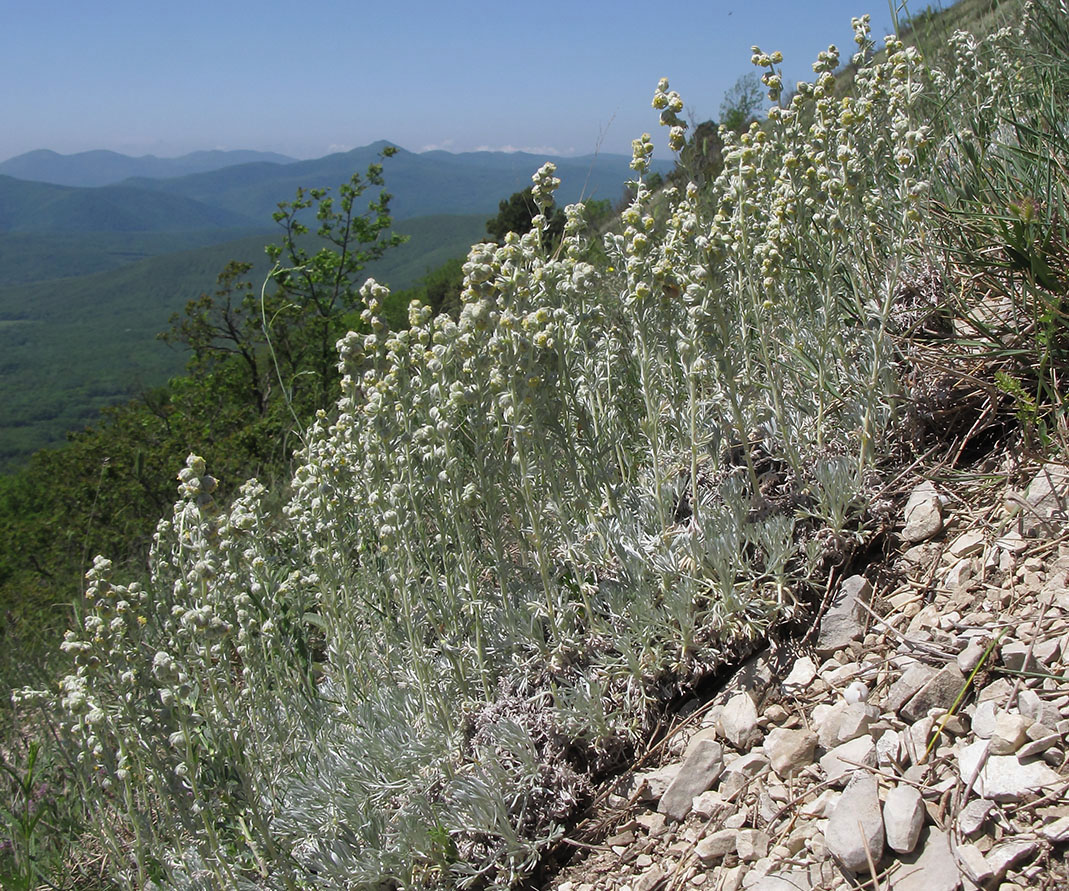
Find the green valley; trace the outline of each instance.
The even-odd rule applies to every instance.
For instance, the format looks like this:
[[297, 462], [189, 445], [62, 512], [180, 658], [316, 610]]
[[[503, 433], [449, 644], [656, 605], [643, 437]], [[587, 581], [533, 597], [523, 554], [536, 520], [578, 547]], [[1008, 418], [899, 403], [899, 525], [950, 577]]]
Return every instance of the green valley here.
[[[37, 449], [62, 440], [65, 434], [93, 422], [102, 407], [136, 396], [182, 370], [187, 356], [157, 340], [156, 335], [167, 327], [169, 317], [202, 292], [213, 290], [217, 276], [231, 259], [256, 263], [250, 276], [261, 281], [269, 269], [263, 249], [277, 234], [263, 232], [216, 244], [149, 257], [114, 268], [72, 277], [0, 285], [0, 380], [5, 398], [0, 404], [0, 469], [15, 467]], [[404, 221], [395, 228], [410, 239], [367, 268], [367, 273], [400, 288], [410, 287], [425, 273], [454, 257], [463, 255], [471, 244], [485, 237], [485, 216], [437, 215]], [[24, 247], [36, 270], [48, 269], [42, 237], [8, 236], [0, 239], [0, 257]], [[91, 245], [118, 247], [118, 239], [97, 235], [71, 245], [66, 256], [72, 267], [92, 253]], [[166, 241], [140, 234], [131, 237], [131, 251], [149, 253]], [[180, 236], [192, 241], [204, 234]], [[107, 260], [106, 250], [97, 259]]]

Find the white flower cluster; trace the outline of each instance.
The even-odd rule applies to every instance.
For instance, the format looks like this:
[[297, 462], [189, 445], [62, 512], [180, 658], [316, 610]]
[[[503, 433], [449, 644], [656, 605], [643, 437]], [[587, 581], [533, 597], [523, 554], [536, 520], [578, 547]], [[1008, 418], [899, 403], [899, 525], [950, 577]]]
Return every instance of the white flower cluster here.
[[562, 181], [554, 175], [556, 171], [556, 165], [547, 161], [533, 176], [532, 196], [536, 204], [543, 213], [551, 206], [554, 200], [553, 194], [560, 185]]
[[661, 111], [660, 124], [669, 128], [669, 147], [676, 152], [681, 151], [685, 143], [687, 123], [678, 116], [683, 109], [683, 102], [679, 94], [673, 90], [669, 90], [669, 83], [666, 78], [662, 78], [659, 83], [652, 104], [654, 108]]
[[207, 474], [204, 459], [190, 453], [187, 459], [186, 467], [181, 470], [178, 475], [179, 485], [178, 489], [181, 497], [196, 502], [202, 507], [210, 503], [210, 497], [217, 487], [217, 482], [214, 478]]

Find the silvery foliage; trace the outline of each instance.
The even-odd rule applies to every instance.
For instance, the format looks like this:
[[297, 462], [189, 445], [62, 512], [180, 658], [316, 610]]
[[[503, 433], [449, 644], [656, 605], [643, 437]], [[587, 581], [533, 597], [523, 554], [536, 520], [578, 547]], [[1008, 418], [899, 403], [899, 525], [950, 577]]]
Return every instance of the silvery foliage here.
[[[208, 468], [194, 455], [180, 474], [180, 501], [156, 534], [149, 585], [122, 584], [103, 557], [92, 568], [83, 618], [63, 644], [77, 665], [54, 698], [122, 883], [127, 887], [264, 888], [509, 887], [528, 872], [580, 808], [591, 786], [587, 771], [640, 742], [661, 695], [714, 666], [730, 648], [794, 613], [836, 542], [858, 530], [880, 438], [893, 416], [896, 389], [889, 332], [897, 278], [920, 231], [932, 134], [917, 110], [932, 75], [916, 52], [891, 38], [878, 58], [862, 18], [855, 21], [859, 69], [853, 98], [833, 97], [837, 49], [820, 54], [815, 80], [781, 103], [780, 55], [753, 51], [773, 101], [766, 126], [725, 138], [725, 170], [709, 191], [686, 185], [654, 195], [643, 183], [654, 145], [648, 135], [634, 142], [634, 200], [604, 240], [605, 261], [592, 262], [580, 206], [569, 207], [561, 246], [547, 244], [546, 219], [558, 181], [550, 164], [535, 173], [533, 194], [542, 211], [530, 233], [471, 249], [458, 320], [413, 305], [407, 331], [388, 331], [378, 314], [386, 289], [369, 280], [362, 329], [339, 342], [343, 396], [309, 431], [284, 508], [269, 512], [263, 487], [251, 480], [230, 506], [216, 503]], [[662, 80], [653, 99], [676, 150], [686, 136], [680, 97]], [[969, 81], [974, 102], [1013, 85], [985, 67], [988, 78]], [[934, 73], [943, 94], [957, 75]]]

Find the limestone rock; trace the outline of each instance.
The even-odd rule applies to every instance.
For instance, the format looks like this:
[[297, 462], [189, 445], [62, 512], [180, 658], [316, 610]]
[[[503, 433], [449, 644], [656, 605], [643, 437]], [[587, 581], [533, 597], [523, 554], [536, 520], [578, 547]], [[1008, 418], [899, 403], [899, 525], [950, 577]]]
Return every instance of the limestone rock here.
[[1036, 851], [1038, 844], [1036, 839], [1011, 839], [998, 844], [984, 856], [994, 878], [1001, 879], [1010, 868], [1031, 857]]
[[902, 706], [900, 713], [905, 720], [915, 722], [926, 716], [931, 708], [950, 708], [965, 686], [966, 680], [956, 663], [949, 663], [941, 669]]
[[937, 535], [943, 530], [942, 504], [938, 491], [933, 483], [925, 481], [915, 488], [908, 499], [904, 514], [904, 526], [901, 536], [904, 541], [911, 543], [919, 543]]
[[902, 754], [901, 738], [898, 733], [893, 730], [887, 729], [876, 741], [877, 762], [879, 766], [886, 767], [899, 764]]
[[975, 883], [982, 886], [992, 879], [994, 874], [983, 854], [975, 845], [966, 843], [955, 846], [957, 857], [967, 876]]
[[809, 730], [797, 729], [775, 728], [768, 733], [763, 744], [763, 751], [767, 755], [773, 769], [778, 776], [785, 778], [813, 762], [817, 736]]
[[728, 854], [736, 851], [736, 837], [739, 830], [729, 829], [722, 829], [699, 840], [695, 847], [695, 853], [704, 866], [708, 866], [720, 860]]
[[643, 827], [644, 827], [649, 837], [656, 837], [662, 835], [666, 829], [667, 825], [666, 819], [663, 815], [655, 813], [643, 813], [636, 816], [636, 822]]
[[657, 865], [653, 865], [632, 885], [633, 891], [653, 891], [664, 883], [667, 875], [663, 867]]
[[1011, 509], [1018, 509], [1020, 531], [1026, 536], [1032, 537], [1042, 534], [1057, 534], [1064, 529], [1069, 512], [1069, 467], [1059, 464], [1049, 463], [1042, 468], [1033, 479], [1022, 496], [1016, 496], [1011, 499]]
[[768, 687], [772, 680], [773, 674], [768, 651], [764, 650], [750, 657], [742, 665], [731, 677], [720, 692], [713, 699], [714, 707], [723, 705], [731, 698], [740, 692], [748, 692], [753, 696], [758, 697]]
[[683, 820], [691, 809], [695, 797], [710, 788], [723, 771], [723, 750], [719, 743], [712, 740], [703, 740], [683, 762], [677, 774], [662, 796], [658, 805], [658, 811], [668, 817], [677, 820]]
[[859, 640], [864, 636], [866, 624], [866, 612], [860, 604], [868, 605], [872, 596], [872, 586], [863, 576], [853, 576], [844, 580], [821, 622], [815, 648], [818, 655], [826, 656], [846, 646], [854, 640]]
[[784, 872], [772, 873], [761, 878], [754, 884], [749, 886], [748, 891], [811, 891], [814, 887], [808, 871], [798, 870], [791, 870]]
[[936, 723], [932, 717], [926, 716], [905, 729], [901, 736], [906, 755], [913, 765], [919, 765], [927, 761], [928, 749], [928, 744]]
[[884, 702], [885, 710], [896, 713], [934, 676], [935, 671], [926, 665], [915, 662], [907, 668], [891, 687]]
[[945, 585], [947, 588], [954, 589], [960, 588], [968, 584], [977, 574], [977, 563], [979, 562], [972, 558], [966, 558], [957, 562], [947, 573], [945, 579]]
[[[1020, 891], [1062, 879], [1059, 860], [1069, 842], [1065, 749], [1069, 747], [1069, 692], [1056, 679], [995, 678], [996, 635], [1005, 664], [1024, 666], [1025, 654], [1058, 677], [1069, 671], [1069, 541], [1030, 548], [1027, 537], [1006, 527], [993, 545], [978, 531], [955, 525], [943, 544], [927, 540], [893, 563], [910, 583], [878, 604], [882, 623], [858, 638], [867, 615], [850, 586], [869, 587], [860, 576], [843, 585], [828, 621], [812, 632], [823, 635], [826, 648], [843, 612], [841, 648], [786, 661], [786, 649], [754, 658], [708, 701], [686, 703], [703, 709], [669, 740], [666, 752], [684, 762], [631, 780], [631, 793], [648, 784], [644, 803], [657, 810], [631, 808], [601, 851], [591, 853], [558, 891], [665, 891], [668, 886], [704, 891], [830, 891], [855, 883], [868, 887], [870, 857], [882, 891]], [[932, 510], [940, 513], [938, 492], [928, 486]], [[977, 686], [955, 703], [971, 675]], [[1069, 469], [1060, 496], [1069, 505]], [[697, 765], [719, 743], [719, 757]], [[776, 694], [762, 708], [762, 687]], [[917, 595], [927, 580], [927, 596]]]
[[968, 675], [978, 666], [986, 651], [987, 647], [987, 643], [982, 640], [974, 639], [969, 641], [964, 650], [959, 653], [956, 658], [957, 665], [963, 674]]
[[722, 869], [718, 871], [718, 883], [717, 887], [718, 891], [739, 891], [742, 885], [745, 869], [741, 864], [727, 869]]
[[823, 790], [817, 797], [805, 804], [800, 808], [800, 812], [807, 817], [825, 818], [829, 817], [842, 793], [830, 788]]
[[984, 532], [979, 529], [971, 529], [958, 536], [947, 548], [947, 553], [952, 559], [959, 560], [981, 554], [984, 548], [985, 539]]
[[750, 862], [758, 860], [768, 854], [769, 838], [765, 832], [754, 829], [744, 829], [737, 832], [736, 839], [736, 851], [740, 860], [744, 862]]
[[720, 783], [719, 791], [725, 798], [729, 798], [737, 792], [748, 785], [753, 778], [767, 771], [769, 767], [769, 759], [761, 752], [754, 751], [737, 759], [731, 763], [725, 771]]
[[857, 771], [859, 765], [866, 766], [876, 766], [876, 746], [871, 737], [863, 736], [838, 746], [829, 751], [821, 758], [819, 763], [830, 783], [835, 784], [845, 780], [848, 776]]
[[731, 697], [725, 705], [718, 724], [718, 730], [729, 743], [741, 751], [748, 751], [761, 737], [756, 707], [750, 694], [743, 692]]
[[910, 853], [916, 845], [924, 825], [926, 813], [921, 795], [913, 786], [900, 785], [891, 789], [884, 803], [883, 814], [887, 846], [898, 853]]
[[[1004, 703], [1008, 699], [1014, 688], [1014, 684], [1004, 677], [988, 683], [977, 695], [977, 702], [993, 701], [1000, 704]], [[1023, 705], [1025, 693], [1032, 691], [1021, 689], [1018, 698], [1018, 704], [1022, 713], [1034, 717]]]
[[1032, 653], [1033, 658], [1047, 670], [1053, 663], [1057, 661], [1065, 639], [1051, 638], [1046, 640], [1037, 640], [1034, 645]]
[[996, 716], [994, 732], [990, 739], [989, 752], [993, 755], [1010, 755], [1016, 753], [1028, 739], [1028, 729], [1034, 723], [1032, 719], [1018, 714], [1000, 713]]
[[723, 821], [723, 827], [737, 830], [743, 828], [749, 820], [749, 814], [747, 810], [743, 809], [733, 813]]
[[1059, 710], [1052, 704], [1044, 700], [1033, 690], [1025, 688], [1020, 690], [1017, 700], [1017, 704], [1021, 714], [1033, 719], [1037, 723], [1050, 727], [1057, 727], [1060, 719]]
[[817, 673], [817, 666], [809, 656], [802, 656], [796, 660], [788, 675], [783, 682], [783, 689], [789, 693], [796, 693], [805, 690], [815, 678]]
[[1069, 840], [1069, 815], [1053, 821], [1043, 826], [1040, 831], [1043, 837], [1054, 844], [1060, 844]]
[[855, 678], [861, 670], [860, 664], [856, 662], [848, 662], [844, 664], [840, 664], [832, 657], [822, 669], [820, 673], [821, 678], [830, 686], [834, 688], [840, 688]]
[[1049, 570], [1047, 580], [1042, 591], [1042, 595], [1048, 602], [1052, 602], [1064, 611], [1069, 611], [1069, 557], [1060, 557]]
[[960, 812], [957, 819], [957, 826], [962, 835], [969, 837], [978, 834], [995, 806], [993, 802], [980, 798], [971, 800]]
[[1005, 667], [1015, 671], [1033, 671], [1042, 670], [1042, 666], [1037, 665], [1037, 661], [1034, 652], [1029, 653], [1029, 644], [1019, 641], [1008, 641], [1000, 646], [999, 651], [1002, 663]]
[[715, 727], [703, 727], [696, 732], [689, 739], [683, 753], [683, 761], [700, 745], [703, 740], [711, 740], [716, 741], [717, 737], [717, 732]]
[[837, 736], [837, 743], [847, 742], [861, 736], [868, 735], [871, 727], [879, 718], [880, 714], [878, 709], [863, 702], [848, 703], [841, 717], [839, 724]]
[[1017, 801], [1029, 795], [1042, 793], [1061, 780], [1058, 774], [1046, 764], [1040, 760], [1023, 762], [1014, 756], [999, 756], [991, 755], [981, 773], [983, 797], [996, 801]]
[[786, 707], [779, 703], [771, 703], [764, 709], [759, 722], [762, 726], [780, 726], [790, 718], [790, 713]]
[[996, 540], [995, 545], [1001, 550], [1010, 554], [1018, 554], [1024, 551], [1028, 547], [1028, 543], [1018, 530], [1015, 529]]
[[700, 794], [693, 799], [692, 812], [696, 814], [703, 819], [709, 819], [730, 808], [720, 791], [710, 789]]
[[665, 792], [680, 770], [680, 764], [671, 764], [633, 775], [628, 781], [620, 785], [615, 791], [621, 796], [628, 799], [633, 798], [637, 792], [639, 800], [650, 802], [657, 801], [662, 798]]
[[894, 891], [958, 891], [961, 885], [961, 876], [957, 862], [951, 850], [947, 836], [933, 827], [929, 827], [927, 831], [922, 837], [914, 853], [901, 857], [901, 865], [894, 875]]
[[974, 735], [982, 739], [990, 739], [995, 733], [998, 711], [996, 701], [988, 700], [977, 704], [971, 719], [971, 729]]
[[1043, 791], [1060, 780], [1057, 773], [1041, 761], [1021, 762], [1016, 756], [988, 755], [988, 740], [979, 740], [961, 750], [958, 755], [959, 771], [962, 781], [967, 783], [975, 777], [973, 788], [981, 797], [998, 802], [1017, 801], [1031, 794]]
[[883, 854], [885, 836], [876, 780], [867, 773], [858, 773], [848, 785], [830, 817], [825, 834], [825, 838], [829, 851], [845, 869], [857, 872], [868, 868], [868, 856], [878, 863]]
[[843, 716], [849, 704], [841, 701], [829, 706], [821, 704], [814, 708], [812, 717], [814, 725], [818, 734], [818, 740], [821, 747], [825, 749], [832, 748], [840, 743], [839, 731]]

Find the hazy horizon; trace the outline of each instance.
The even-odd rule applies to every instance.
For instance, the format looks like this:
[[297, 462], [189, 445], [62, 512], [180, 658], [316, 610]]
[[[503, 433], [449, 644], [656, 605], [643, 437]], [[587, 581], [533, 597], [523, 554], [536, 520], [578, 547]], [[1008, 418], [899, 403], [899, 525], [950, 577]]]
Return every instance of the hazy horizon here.
[[827, 0], [815, 4], [781, 0], [747, 4], [736, 0], [687, 0], [661, 12], [631, 0], [503, 5], [465, 0], [449, 5], [420, 0], [385, 5], [313, 0], [299, 10], [278, 0], [237, 0], [224, 4], [195, 0], [179, 6], [160, 6], [117, 0], [105, 5], [76, 5], [62, 0], [10, 6], [7, 17], [8, 50], [0, 60], [0, 74], [10, 86], [2, 102], [6, 126], [0, 136], [0, 160], [43, 148], [67, 155], [101, 148], [133, 156], [176, 157], [200, 150], [252, 149], [306, 160], [387, 139], [412, 151], [516, 150], [565, 156], [604, 152], [629, 154], [631, 140], [646, 131], [664, 146], [650, 101], [659, 77], [668, 77], [688, 105], [684, 114], [698, 121], [717, 117], [724, 91], [749, 70], [750, 44], [784, 52], [784, 83], [812, 78], [811, 63], [819, 51], [836, 42], [846, 60], [853, 49], [850, 17], [870, 12], [877, 35], [890, 29], [886, 3]]
[[[150, 153], [132, 154], [107, 148], [97, 148], [62, 153], [43, 146], [6, 157], [0, 157], [0, 163], [38, 151], [50, 151], [62, 157], [71, 157], [98, 151], [111, 152], [135, 159], [154, 158], [158, 160], [176, 160], [200, 152], [256, 151], [266, 154], [283, 154], [269, 149], [258, 149], [241, 146], [221, 149], [211, 148], [202, 148], [170, 155], [165, 155]], [[484, 151], [510, 154], [515, 153], [539, 153], [526, 148], [513, 147], [508, 145], [499, 147], [489, 146], [478, 146], [468, 149], [445, 149], [434, 146], [414, 149], [387, 138], [371, 140], [367, 143], [338, 151], [342, 153], [384, 141], [402, 150], [420, 154], [436, 151], [444, 151], [451, 154], [475, 153]], [[326, 155], [320, 155], [301, 157], [282, 155], [295, 162], [316, 160]], [[569, 154], [561, 153], [553, 153], [558, 157], [581, 157], [594, 154], [594, 152], [574, 152]], [[629, 152], [602, 152], [602, 154], [629, 155]], [[327, 155], [335, 153], [328, 151]]]

